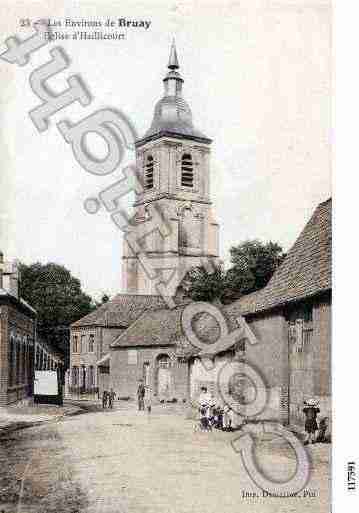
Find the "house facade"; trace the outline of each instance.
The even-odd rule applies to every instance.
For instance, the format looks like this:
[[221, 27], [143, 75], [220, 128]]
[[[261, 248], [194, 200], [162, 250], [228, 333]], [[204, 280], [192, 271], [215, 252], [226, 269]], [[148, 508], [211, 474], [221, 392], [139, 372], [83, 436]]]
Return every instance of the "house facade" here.
[[100, 393], [109, 387], [110, 362], [108, 356], [111, 343], [131, 325], [141, 313], [149, 309], [154, 309], [164, 305], [162, 298], [150, 295], [118, 294], [114, 298], [86, 316], [72, 324], [70, 334], [70, 367], [67, 377], [67, 385], [69, 392], [74, 394], [83, 393]]
[[34, 354], [36, 335], [36, 311], [19, 296], [19, 275], [16, 263], [4, 262], [2, 253], [0, 253], [0, 407], [16, 402], [32, 395], [33, 391], [34, 367]]
[[37, 336], [36, 325], [37, 316], [35, 310], [25, 301], [20, 296], [20, 278], [17, 264], [13, 262], [4, 262], [2, 253], [0, 253], [0, 406], [14, 403], [25, 398], [29, 398], [33, 395], [34, 379], [34, 371], [39, 370], [54, 370], [58, 369], [63, 373], [64, 361], [62, 355], [44, 341]]

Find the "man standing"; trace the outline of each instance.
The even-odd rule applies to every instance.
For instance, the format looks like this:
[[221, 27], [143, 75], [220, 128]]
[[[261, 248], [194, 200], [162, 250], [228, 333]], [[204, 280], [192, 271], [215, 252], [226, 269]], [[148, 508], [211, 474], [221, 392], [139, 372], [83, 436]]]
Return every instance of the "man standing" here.
[[148, 386], [145, 387], [144, 404], [144, 409], [146, 409], [148, 413], [151, 413], [152, 403], [151, 396], [152, 396], [150, 387]]
[[138, 405], [138, 409], [139, 411], [144, 410], [144, 404], [145, 388], [143, 384], [143, 379], [139, 380], [139, 383], [137, 391]]
[[113, 409], [113, 402], [116, 397], [116, 393], [114, 392], [112, 388], [111, 389], [108, 396], [109, 406], [110, 409]]
[[105, 390], [104, 389], [102, 396], [102, 406], [104, 410], [107, 406], [108, 396], [108, 392]]

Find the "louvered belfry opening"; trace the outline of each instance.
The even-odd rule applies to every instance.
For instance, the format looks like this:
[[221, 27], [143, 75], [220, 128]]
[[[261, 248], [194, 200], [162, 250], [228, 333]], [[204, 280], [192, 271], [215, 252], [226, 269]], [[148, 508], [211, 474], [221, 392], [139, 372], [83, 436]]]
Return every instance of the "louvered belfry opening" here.
[[146, 158], [144, 186], [146, 190], [151, 189], [153, 188], [154, 184], [154, 174], [153, 176], [154, 170], [154, 161], [153, 157], [150, 155]]
[[183, 154], [182, 158], [181, 175], [181, 185], [187, 187], [193, 187], [193, 166], [192, 157], [190, 154], [186, 153], [187, 154]]

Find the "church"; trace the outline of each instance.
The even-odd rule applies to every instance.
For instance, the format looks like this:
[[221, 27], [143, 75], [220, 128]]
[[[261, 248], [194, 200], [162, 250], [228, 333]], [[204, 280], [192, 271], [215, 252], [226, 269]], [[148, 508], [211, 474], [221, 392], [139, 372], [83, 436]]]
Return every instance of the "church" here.
[[[216, 262], [219, 256], [219, 227], [213, 215], [210, 194], [210, 139], [195, 128], [190, 107], [183, 97], [182, 90], [184, 81], [180, 73], [176, 48], [173, 41], [170, 52], [167, 74], [163, 80], [163, 96], [155, 105], [152, 123], [142, 138], [136, 142], [136, 156], [137, 168], [142, 170], [142, 191], [136, 195], [131, 226], [124, 238], [122, 262], [122, 287], [124, 292], [119, 294], [109, 303], [76, 322], [71, 327], [71, 353], [70, 390], [114, 387], [121, 396], [134, 396], [139, 378], [143, 378], [159, 396], [168, 399], [186, 399], [188, 395], [187, 384], [187, 363], [176, 356], [176, 341], [166, 339], [165, 326], [172, 322], [173, 313], [168, 307], [168, 302], [159, 293], [156, 280], [153, 280], [131, 244], [132, 236], [137, 240], [144, 238], [143, 250], [151, 263], [158, 262], [169, 266], [172, 278], [163, 296], [172, 297], [176, 295], [178, 286], [188, 270], [194, 267]], [[145, 342], [143, 336], [128, 348], [118, 341], [128, 328], [141, 325], [140, 317], [152, 314], [159, 320], [159, 338], [155, 344]], [[165, 237], [155, 230], [146, 235], [147, 224], [151, 216], [160, 212], [165, 219]], [[149, 332], [154, 333], [152, 325]]]
[[[163, 95], [155, 106], [152, 123], [143, 137], [136, 142], [137, 168], [141, 170], [143, 187], [136, 197], [131, 227], [124, 238], [122, 269], [122, 292], [90, 314], [71, 325], [71, 352], [68, 384], [70, 393], [94, 393], [113, 388], [120, 399], [135, 400], [139, 378], [151, 388], [155, 402], [187, 403], [197, 396], [201, 386], [205, 385], [218, 397], [218, 375], [227, 362], [252, 362], [266, 378], [265, 385], [269, 400], [260, 418], [280, 421], [285, 424], [302, 421], [302, 401], [310, 396], [320, 399], [325, 416], [330, 416], [331, 208], [331, 200], [320, 204], [268, 284], [263, 289], [222, 308], [231, 329], [235, 329], [238, 317], [245, 320], [260, 343], [252, 346], [241, 340], [212, 356], [212, 366], [208, 370], [202, 365], [198, 350], [187, 341], [182, 329], [181, 316], [188, 301], [182, 298], [178, 287], [189, 268], [217, 263], [219, 256], [219, 228], [212, 211], [210, 185], [210, 150], [211, 140], [194, 127], [191, 109], [182, 96], [183, 81], [174, 42], [171, 48]], [[166, 262], [177, 274], [164, 294], [159, 294], [158, 284], [143, 264], [143, 258], [130, 241], [143, 239], [141, 250], [150, 262]], [[213, 319], [203, 316], [198, 326], [204, 341], [213, 342], [218, 336], [218, 327]], [[148, 232], [146, 225], [157, 212], [165, 216], [165, 236], [155, 230]]]

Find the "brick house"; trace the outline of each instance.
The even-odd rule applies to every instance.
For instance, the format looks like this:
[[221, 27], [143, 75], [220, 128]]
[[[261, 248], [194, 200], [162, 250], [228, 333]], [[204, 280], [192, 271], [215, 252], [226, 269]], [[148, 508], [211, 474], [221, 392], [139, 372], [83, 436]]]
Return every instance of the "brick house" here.
[[139, 379], [143, 379], [144, 383], [149, 386], [153, 393], [154, 397], [160, 401], [187, 400], [189, 396], [189, 364], [187, 359], [183, 357], [181, 350], [182, 333], [180, 318], [184, 306], [181, 305], [171, 310], [164, 308], [143, 312], [135, 322], [110, 345], [110, 359], [111, 363], [110, 384], [120, 397], [128, 397], [135, 398]]
[[10, 404], [32, 395], [33, 391], [34, 367], [34, 348], [36, 336], [36, 311], [20, 297], [18, 285], [19, 277], [16, 263], [4, 262], [2, 253], [0, 253], [0, 406]]
[[157, 308], [164, 305], [163, 300], [157, 296], [152, 296], [128, 294], [118, 294], [113, 299], [71, 325], [70, 340], [70, 369], [68, 379], [69, 391], [75, 393], [83, 392], [90, 393], [97, 393], [108, 387], [109, 381], [108, 377], [110, 364], [108, 355], [110, 344], [134, 322], [145, 310]]

